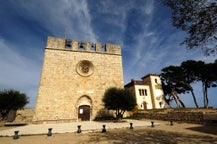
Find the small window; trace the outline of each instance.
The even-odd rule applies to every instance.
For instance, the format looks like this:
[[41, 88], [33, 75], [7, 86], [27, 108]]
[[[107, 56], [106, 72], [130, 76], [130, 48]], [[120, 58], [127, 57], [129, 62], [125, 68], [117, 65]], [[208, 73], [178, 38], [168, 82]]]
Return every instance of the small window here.
[[147, 90], [145, 89], [139, 89], [139, 95], [142, 96], [147, 96]]
[[144, 89], [142, 89], [142, 96], [144, 96]]
[[70, 40], [66, 40], [65, 43], [65, 48], [67, 49], [71, 49], [72, 45], [72, 41]]
[[157, 80], [158, 79], [155, 79], [155, 83], [158, 83]]
[[160, 108], [162, 108], [162, 102], [159, 102]]
[[142, 94], [141, 89], [139, 89], [139, 94], [141, 97]]
[[145, 96], [147, 96], [147, 90], [145, 88], [144, 93], [145, 91]]

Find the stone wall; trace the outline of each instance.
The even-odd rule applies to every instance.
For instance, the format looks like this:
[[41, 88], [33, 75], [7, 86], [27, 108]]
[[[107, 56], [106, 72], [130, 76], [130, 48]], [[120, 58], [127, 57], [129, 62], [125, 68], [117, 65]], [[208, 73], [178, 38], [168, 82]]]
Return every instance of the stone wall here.
[[216, 124], [217, 120], [217, 113], [213, 113], [199, 112], [191, 112], [187, 111], [183, 112], [175, 112], [177, 111], [171, 112], [162, 113], [154, 112], [145, 112], [139, 111], [141, 112], [134, 113], [133, 117], [137, 119], [145, 119], [162, 120], [169, 121], [184, 122], [188, 123], [203, 124]]
[[24, 108], [26, 109], [18, 110], [16, 113], [16, 117], [14, 121], [14, 123], [32, 123], [32, 119], [34, 114], [34, 109], [28, 108]]

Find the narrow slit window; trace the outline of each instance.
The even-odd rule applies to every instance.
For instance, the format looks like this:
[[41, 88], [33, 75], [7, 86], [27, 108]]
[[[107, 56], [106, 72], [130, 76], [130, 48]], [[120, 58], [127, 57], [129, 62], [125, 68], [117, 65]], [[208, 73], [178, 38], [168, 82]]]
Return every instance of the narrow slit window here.
[[144, 96], [144, 89], [142, 89], [142, 96]]
[[147, 96], [147, 90], [145, 88], [145, 92], [144, 90], [145, 93], [145, 96]]
[[141, 94], [141, 89], [139, 89], [139, 94], [141, 97], [142, 92]]

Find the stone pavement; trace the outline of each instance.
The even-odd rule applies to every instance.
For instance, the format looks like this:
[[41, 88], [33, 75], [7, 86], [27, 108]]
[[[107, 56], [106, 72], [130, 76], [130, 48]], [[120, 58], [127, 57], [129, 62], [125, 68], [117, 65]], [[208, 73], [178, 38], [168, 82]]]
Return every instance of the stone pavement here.
[[[47, 134], [48, 132], [48, 128], [52, 128], [52, 133], [68, 133], [77, 132], [78, 128], [78, 127], [76, 126], [81, 125], [81, 127], [82, 133], [89, 132], [102, 131], [102, 125], [106, 125], [106, 130], [118, 128], [125, 128], [129, 127], [130, 129], [130, 123], [133, 123], [133, 127], [140, 126], [151, 126], [151, 122], [144, 121], [138, 120], [126, 120], [126, 122], [114, 123], [116, 122], [98, 122], [94, 121], [82, 122], [62, 123], [54, 124], [38, 124], [32, 125], [34, 124], [24, 126], [20, 126], [18, 127], [0, 131], [0, 136], [12, 136], [14, 135], [14, 131], [19, 131], [19, 135], [30, 135]], [[155, 125], [158, 125], [160, 123], [155, 123]]]

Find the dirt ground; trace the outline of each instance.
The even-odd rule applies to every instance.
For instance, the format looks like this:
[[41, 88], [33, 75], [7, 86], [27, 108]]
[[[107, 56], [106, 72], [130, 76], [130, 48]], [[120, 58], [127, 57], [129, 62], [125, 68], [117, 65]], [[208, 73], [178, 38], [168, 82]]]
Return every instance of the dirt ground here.
[[[217, 126], [207, 126], [195, 124], [180, 123], [176, 123], [172, 126], [170, 126], [170, 123], [165, 121], [153, 121], [161, 124], [154, 127], [135, 127], [132, 129], [127, 128], [117, 129], [108, 129], [106, 133], [87, 133], [83, 132], [80, 134], [75, 133], [55, 134], [49, 137], [46, 135], [22, 136], [19, 137], [19, 139], [15, 140], [11, 137], [0, 137], [0, 144], [88, 144], [141, 144], [145, 143], [154, 144], [184, 144], [188, 143], [193, 144], [199, 144], [197, 143], [207, 144], [211, 143], [213, 144], [217, 144]], [[5, 129], [5, 127], [0, 127], [0, 130]]]

